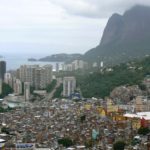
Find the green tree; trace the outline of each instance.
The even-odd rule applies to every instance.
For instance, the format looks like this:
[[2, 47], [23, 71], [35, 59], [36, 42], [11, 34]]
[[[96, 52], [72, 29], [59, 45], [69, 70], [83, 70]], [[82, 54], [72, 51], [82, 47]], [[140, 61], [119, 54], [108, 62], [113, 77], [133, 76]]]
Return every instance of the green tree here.
[[58, 140], [58, 144], [60, 144], [67, 148], [68, 147], [72, 146], [73, 145], [74, 145], [73, 141], [69, 138], [63, 138]]
[[86, 148], [91, 148], [93, 145], [93, 141], [91, 140], [87, 140], [85, 143]]
[[82, 115], [80, 118], [81, 123], [83, 123], [85, 121], [86, 117], [86, 115]]
[[144, 91], [148, 88], [145, 87], [147, 86], [143, 84], [139, 84], [139, 88]]
[[35, 87], [31, 86], [30, 87], [30, 92], [32, 95], [35, 89]]
[[55, 87], [57, 83], [57, 80], [53, 80], [46, 88], [46, 90], [48, 93], [52, 92], [52, 91]]
[[56, 90], [53, 96], [53, 98], [61, 98], [63, 96], [61, 96], [63, 89], [63, 84], [61, 84]]
[[0, 113], [6, 112], [6, 110], [2, 107], [0, 107]]
[[113, 148], [113, 150], [124, 150], [125, 146], [126, 145], [124, 141], [116, 141], [118, 142], [114, 143]]
[[4, 83], [2, 85], [2, 95], [1, 93], [0, 98], [3, 98], [9, 94], [13, 93], [13, 90], [8, 84]]
[[[141, 61], [136, 61], [133, 63], [126, 64], [122, 64], [112, 67], [112, 70], [114, 71], [108, 72], [105, 69], [103, 73], [97, 72], [93, 72], [84, 74], [76, 74], [77, 83], [78, 87], [80, 87], [83, 97], [87, 98], [92, 97], [99, 97], [103, 98], [107, 96], [109, 96], [110, 92], [116, 87], [123, 85], [140, 85], [140, 87], [144, 90], [145, 88], [142, 84], [141, 86], [142, 81], [145, 77], [146, 76], [150, 74], [150, 66], [149, 68], [150, 61], [150, 57], [148, 57]], [[133, 64], [135, 69], [131, 69], [129, 68], [130, 64], [132, 66]], [[138, 68], [143, 68], [141, 69]]]
[[140, 127], [138, 130], [138, 134], [143, 135], [147, 135], [149, 132], [150, 134], [150, 132], [149, 128], [145, 127]]
[[9, 128], [5, 127], [2, 127], [1, 130], [2, 134], [3, 133], [9, 134], [10, 130], [9, 132]]

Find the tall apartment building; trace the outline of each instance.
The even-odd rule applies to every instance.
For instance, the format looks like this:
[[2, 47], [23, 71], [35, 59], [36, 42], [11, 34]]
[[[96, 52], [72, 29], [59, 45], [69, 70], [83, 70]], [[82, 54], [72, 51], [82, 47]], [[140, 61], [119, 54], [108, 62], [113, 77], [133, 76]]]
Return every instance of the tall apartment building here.
[[45, 69], [45, 79], [47, 83], [47, 84], [51, 83], [52, 79], [52, 65], [46, 65], [42, 67]]
[[50, 65], [45, 65], [45, 66], [37, 68], [35, 71], [35, 88], [38, 89], [42, 89], [46, 88], [47, 85], [51, 83], [52, 79], [52, 66]]
[[25, 82], [24, 85], [24, 93], [25, 101], [28, 101], [30, 98], [30, 83], [29, 82]]
[[19, 72], [19, 76], [21, 81], [24, 82], [29, 82], [33, 87], [34, 85], [34, 81], [35, 71], [38, 67], [39, 69], [39, 65], [22, 65], [21, 67], [20, 65]]
[[45, 69], [41, 68], [39, 68], [35, 70], [35, 80], [34, 78], [35, 82], [35, 88], [38, 89], [44, 89], [46, 86], [45, 71]]
[[25, 65], [21, 65], [19, 69], [19, 74], [20, 72], [19, 77], [20, 75], [20, 80], [23, 82], [27, 82], [27, 76], [26, 78], [27, 72], [27, 68], [30, 66]]
[[70, 96], [73, 92], [74, 94], [74, 92], [76, 88], [76, 81], [75, 77], [64, 77], [63, 82], [63, 96], [66, 97]]
[[30, 83], [31, 86], [33, 86], [37, 89], [42, 89], [46, 88], [46, 87], [50, 82], [51, 84], [52, 78], [52, 65], [46, 65], [42, 67], [41, 67], [38, 65], [25, 65], [21, 66], [19, 70], [20, 74], [19, 73], [20, 79], [22, 82], [26, 82]]
[[3, 82], [4, 80], [4, 76], [6, 72], [6, 62], [4, 61], [0, 61], [0, 78]]

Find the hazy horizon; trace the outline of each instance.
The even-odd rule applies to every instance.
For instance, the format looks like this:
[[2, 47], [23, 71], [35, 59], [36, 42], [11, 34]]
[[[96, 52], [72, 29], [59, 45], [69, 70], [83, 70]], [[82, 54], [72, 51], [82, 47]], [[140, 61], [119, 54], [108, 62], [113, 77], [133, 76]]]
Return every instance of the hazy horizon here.
[[137, 0], [136, 2], [131, 0], [122, 1], [118, 0], [107, 0], [102, 2], [98, 0], [78, 0], [76, 1], [70, 0], [10, 0], [0, 0], [0, 18], [1, 22], [0, 27], [0, 55], [12, 54], [18, 54], [31, 55], [32, 58], [35, 55], [39, 55], [44, 56], [53, 54], [58, 53], [79, 53], [83, 54], [90, 49], [96, 47], [100, 42], [101, 37], [105, 26], [107, 22], [109, 17], [114, 13], [118, 13], [122, 14], [126, 10], [137, 4], [150, 5], [150, 3], [146, 0]]

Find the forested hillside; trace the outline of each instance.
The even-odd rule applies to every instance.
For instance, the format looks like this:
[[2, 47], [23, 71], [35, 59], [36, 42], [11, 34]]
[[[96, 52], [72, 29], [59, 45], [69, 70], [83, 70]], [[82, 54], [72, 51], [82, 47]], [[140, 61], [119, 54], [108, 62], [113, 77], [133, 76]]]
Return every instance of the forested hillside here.
[[133, 85], [137, 84], [139, 85], [141, 84], [143, 79], [148, 75], [150, 75], [150, 57], [147, 57], [141, 61], [137, 61], [124, 64], [121, 64], [112, 68], [113, 71], [109, 72], [104, 69], [102, 74], [100, 71], [84, 75], [77, 75], [77, 82], [82, 92], [83, 97], [87, 97], [85, 98], [92, 97], [100, 97], [104, 98], [105, 96], [109, 96], [110, 92], [116, 87], [122, 85]]

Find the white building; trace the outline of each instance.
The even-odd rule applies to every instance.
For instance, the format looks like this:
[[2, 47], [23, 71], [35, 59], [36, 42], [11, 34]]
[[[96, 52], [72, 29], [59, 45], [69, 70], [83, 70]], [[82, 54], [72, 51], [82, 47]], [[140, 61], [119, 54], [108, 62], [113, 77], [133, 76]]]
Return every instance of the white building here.
[[15, 94], [19, 95], [22, 94], [22, 82], [18, 79], [17, 78], [14, 82], [14, 89], [13, 87]]
[[73, 69], [72, 64], [65, 64], [64, 67], [64, 71], [73, 71]]
[[73, 70], [83, 69], [87, 67], [87, 63], [85, 61], [81, 60], [75, 60], [72, 62], [72, 66]]
[[63, 84], [63, 96], [66, 97], [70, 96], [73, 92], [74, 94], [74, 92], [76, 88], [76, 81], [75, 77], [64, 77]]
[[74, 60], [72, 63], [68, 64], [64, 64], [62, 68], [63, 68], [63, 71], [72, 71], [80, 69], [84, 69], [88, 68], [88, 63], [82, 60]]
[[29, 82], [25, 82], [24, 85], [24, 93], [25, 101], [28, 101], [30, 98], [30, 83]]

